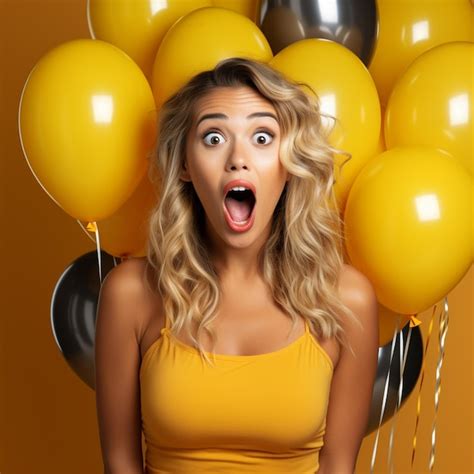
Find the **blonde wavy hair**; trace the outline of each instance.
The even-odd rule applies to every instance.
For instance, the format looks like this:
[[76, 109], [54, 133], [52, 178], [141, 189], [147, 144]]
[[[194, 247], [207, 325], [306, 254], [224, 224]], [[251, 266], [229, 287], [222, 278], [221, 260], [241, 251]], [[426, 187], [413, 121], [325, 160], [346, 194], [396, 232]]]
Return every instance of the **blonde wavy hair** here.
[[[221, 292], [219, 277], [212, 263], [206, 242], [204, 209], [191, 183], [180, 180], [184, 162], [186, 138], [191, 127], [196, 101], [217, 87], [237, 87], [248, 86], [272, 103], [276, 111], [281, 131], [280, 161], [291, 175], [275, 208], [270, 235], [259, 254], [264, 281], [270, 288], [275, 301], [292, 319], [292, 332], [300, 315], [308, 321], [311, 332], [318, 337], [327, 338], [336, 337], [341, 344], [348, 345], [340, 320], [344, 318], [358, 319], [338, 298], [337, 283], [344, 262], [343, 223], [338, 210], [333, 189], [334, 177], [334, 153], [349, 154], [330, 146], [327, 139], [330, 131], [323, 123], [318, 99], [313, 90], [310, 95], [302, 89], [308, 85], [289, 80], [266, 64], [242, 58], [231, 58], [220, 62], [213, 70], [202, 72], [195, 76], [165, 103], [160, 111], [158, 142], [150, 163], [149, 178], [160, 189], [160, 199], [150, 214], [147, 259], [148, 286], [161, 295], [164, 311], [171, 323], [170, 331], [175, 334], [185, 326], [188, 334], [203, 359], [213, 365], [202, 345], [202, 331], [207, 331], [213, 342], [211, 354], [215, 353], [216, 337], [212, 324], [217, 314]], [[198, 324], [196, 336], [190, 330], [193, 321]]]

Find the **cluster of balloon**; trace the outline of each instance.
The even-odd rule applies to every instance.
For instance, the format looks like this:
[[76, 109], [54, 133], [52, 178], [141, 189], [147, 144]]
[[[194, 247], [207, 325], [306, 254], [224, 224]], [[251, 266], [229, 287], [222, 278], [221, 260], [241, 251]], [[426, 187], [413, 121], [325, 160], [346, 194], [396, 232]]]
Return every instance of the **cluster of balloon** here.
[[[379, 305], [395, 315], [411, 319], [409, 333], [412, 337], [421, 322], [414, 316], [445, 299], [444, 310], [439, 319], [439, 352], [438, 367], [441, 368], [448, 325], [448, 305], [446, 296], [462, 279], [472, 263], [474, 254], [472, 140], [474, 95], [472, 77], [474, 49], [470, 24], [474, 8], [465, 0], [454, 0], [447, 11], [437, 5], [417, 1], [395, 5], [391, 0], [379, 0], [380, 32], [374, 56], [369, 66], [381, 102], [383, 127], [379, 150], [366, 162], [353, 181], [342, 209], [343, 214], [346, 250], [351, 264], [363, 272], [374, 285]], [[393, 414], [397, 396], [393, 390], [385, 392], [382, 405], [376, 402], [375, 389], [380, 392], [378, 372], [371, 409], [368, 433]], [[411, 353], [416, 339], [410, 338], [406, 368], [412, 376], [418, 377], [421, 352]], [[433, 467], [436, 425], [433, 421], [431, 438], [430, 471]], [[440, 372], [436, 370], [436, 391], [441, 387]], [[373, 468], [379, 432], [377, 432], [372, 461]], [[416, 432], [415, 427], [412, 462], [415, 454]], [[389, 460], [392, 447], [390, 441]]]
[[[377, 0], [377, 6], [379, 18], [379, 28], [375, 51], [372, 59], [368, 67], [377, 87], [382, 107], [386, 106], [391, 93], [398, 80], [414, 60], [431, 49], [442, 44], [460, 41], [472, 42], [474, 38], [474, 32], [471, 21], [474, 16], [474, 2], [467, 0], [450, 0], [449, 4], [443, 4], [436, 2], [427, 2], [423, 0], [413, 0], [409, 2], [395, 2], [391, 0]], [[424, 90], [424, 96], [433, 97], [430, 88]], [[432, 86], [436, 84], [442, 78], [438, 75], [433, 78]], [[444, 73], [448, 70], [438, 69]]]
[[369, 69], [376, 85], [383, 109], [383, 146], [363, 167], [352, 184], [344, 208], [346, 248], [350, 261], [373, 282], [379, 302], [395, 314], [414, 315], [433, 306], [458, 284], [470, 267], [474, 253], [473, 208], [472, 196], [473, 188], [472, 140], [474, 95], [472, 77], [474, 47], [470, 22], [473, 7], [467, 1], [455, 0], [449, 5], [449, 12], [424, 2], [396, 5], [388, 0], [382, 0], [378, 2], [380, 20], [380, 32], [374, 56]]
[[[197, 73], [214, 67], [222, 59], [241, 56], [265, 62], [291, 79], [304, 83], [306, 92], [317, 95], [328, 140], [335, 149], [335, 193], [344, 225], [347, 258], [372, 281], [379, 301], [381, 323], [380, 344], [389, 343], [395, 317], [400, 316], [403, 324], [441, 299], [461, 280], [473, 259], [472, 203], [473, 49], [471, 27], [472, 7], [467, 0], [451, 0], [448, 15], [440, 6], [419, 0], [401, 3], [390, 0], [336, 0], [330, 3], [310, 0], [267, 1], [253, 0], [170, 0], [158, 3], [152, 0], [89, 0], [87, 10], [91, 39], [70, 41], [52, 50], [39, 61], [27, 79], [19, 106], [19, 130], [24, 153], [32, 172], [49, 196], [78, 222], [99, 223], [102, 249], [117, 257], [145, 255], [147, 219], [159, 196], [160, 180], [152, 184], [146, 171], [153, 163], [152, 147], [156, 142], [156, 116], [164, 101]], [[410, 377], [417, 373], [419, 357], [415, 338], [409, 352]], [[72, 321], [71, 315], [58, 313], [56, 320]], [[80, 326], [64, 325], [65, 332]]]
[[[52, 296], [51, 307], [51, 321], [52, 331], [56, 342], [63, 356], [73, 371], [91, 388], [95, 390], [95, 375], [94, 354], [95, 328], [96, 314], [101, 283], [99, 276], [97, 254], [93, 251], [80, 256], [66, 268], [56, 283]], [[104, 277], [116, 264], [114, 257], [101, 250], [102, 273]]]

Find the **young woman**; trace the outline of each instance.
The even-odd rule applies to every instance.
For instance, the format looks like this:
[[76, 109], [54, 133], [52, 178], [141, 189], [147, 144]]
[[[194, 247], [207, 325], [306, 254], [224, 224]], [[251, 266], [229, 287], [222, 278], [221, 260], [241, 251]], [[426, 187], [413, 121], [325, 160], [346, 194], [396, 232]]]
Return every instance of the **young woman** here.
[[[166, 103], [161, 112], [159, 141], [152, 169], [161, 197], [150, 217], [148, 257], [125, 260], [108, 274], [101, 289], [96, 327], [96, 390], [99, 431], [106, 474], [228, 472], [353, 474], [367, 423], [377, 363], [378, 339], [377, 301], [372, 285], [364, 275], [343, 261], [342, 226], [333, 195], [334, 148], [329, 146], [317, 99], [266, 65], [244, 59], [234, 58], [220, 62], [215, 69], [197, 75]], [[146, 449], [145, 463], [142, 457], [142, 430]]]

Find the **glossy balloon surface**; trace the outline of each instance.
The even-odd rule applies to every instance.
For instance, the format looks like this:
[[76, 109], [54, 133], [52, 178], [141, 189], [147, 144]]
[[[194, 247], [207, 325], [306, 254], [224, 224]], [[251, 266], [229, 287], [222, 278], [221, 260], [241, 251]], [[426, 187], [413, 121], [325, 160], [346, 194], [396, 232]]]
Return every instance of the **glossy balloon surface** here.
[[[100, 289], [98, 258], [96, 250], [80, 256], [66, 268], [58, 280], [54, 289], [51, 304], [51, 327], [57, 345], [66, 361], [73, 371], [91, 388], [95, 390], [95, 375], [94, 352], [95, 330], [96, 313]], [[101, 251], [102, 279], [114, 266], [113, 257]]]
[[147, 170], [146, 158], [153, 145], [156, 134], [156, 115], [152, 92], [141, 70], [124, 52], [114, 46], [99, 40], [75, 40], [58, 46], [41, 58], [29, 75], [22, 94], [19, 113], [19, 128], [24, 153], [32, 172], [48, 195], [66, 212], [75, 218], [87, 221], [99, 220], [112, 214], [128, 199]]
[[467, 0], [435, 0], [431, 1], [421, 0], [406, 0], [402, 1], [386, 0], [378, 0], [379, 24], [379, 33], [373, 58], [369, 66], [370, 71], [379, 91], [381, 104], [385, 106], [388, 101], [390, 94], [397, 80], [414, 60], [425, 52], [438, 45], [455, 41], [474, 41], [472, 21], [474, 8]]
[[194, 11], [182, 18], [172, 26], [163, 40], [159, 48], [154, 62], [152, 87], [158, 109], [172, 95], [195, 75], [203, 71], [213, 69], [220, 60], [232, 57], [244, 57], [264, 62], [268, 62], [272, 57], [271, 49], [264, 35], [250, 19], [233, 11], [222, 8], [209, 7]]
[[369, 162], [358, 176], [351, 189], [344, 215], [346, 248], [352, 264], [368, 277], [375, 287], [378, 301], [393, 312], [404, 314], [414, 314], [426, 310], [445, 296], [461, 279], [469, 268], [472, 258], [471, 218], [472, 214], [472, 179], [462, 165], [446, 152], [429, 147], [398, 147], [386, 151]]
[[262, 3], [260, 18], [260, 25], [272, 48], [273, 53], [276, 54], [289, 45], [299, 40], [311, 38], [321, 38], [331, 40], [342, 45], [350, 50], [361, 59], [366, 66], [370, 63], [375, 47], [378, 28], [376, 0], [336, 0], [329, 2], [321, 0], [268, 0]]
[[164, 36], [176, 20], [190, 12], [201, 7], [212, 6], [211, 0], [168, 0], [164, 2], [158, 2], [154, 0], [121, 0], [117, 1], [103, 0], [88, 0], [88, 13], [89, 29], [93, 38], [103, 40], [115, 45], [127, 53], [139, 66], [147, 77], [151, 79], [153, 63], [159, 46]]
[[446, 150], [459, 160], [473, 176], [474, 172], [474, 43], [464, 42], [455, 42], [441, 45], [423, 54], [414, 61], [396, 83], [387, 105], [385, 120], [385, 137], [388, 148], [406, 145], [429, 145]]

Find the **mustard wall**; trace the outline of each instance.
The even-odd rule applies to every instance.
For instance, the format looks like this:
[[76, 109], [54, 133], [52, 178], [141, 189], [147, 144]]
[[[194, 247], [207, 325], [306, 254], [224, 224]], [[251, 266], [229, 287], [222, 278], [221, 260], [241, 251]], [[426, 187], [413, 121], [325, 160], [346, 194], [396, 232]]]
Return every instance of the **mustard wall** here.
[[[86, 14], [86, 0], [20, 0], [2, 0], [0, 4], [1, 92], [0, 162], [1, 198], [0, 204], [2, 267], [0, 274], [3, 306], [0, 317], [0, 474], [98, 474], [103, 473], [96, 416], [95, 394], [68, 366], [56, 345], [50, 326], [50, 303], [53, 289], [61, 273], [77, 257], [95, 248], [74, 220], [53, 203], [36, 181], [29, 169], [21, 150], [17, 126], [19, 98], [28, 74], [37, 61], [50, 49], [69, 40], [89, 37]], [[472, 455], [473, 445], [473, 270], [473, 266], [449, 296], [450, 314], [445, 357], [441, 372], [442, 384], [436, 434], [435, 472], [449, 474], [474, 472]], [[431, 439], [431, 426], [434, 414], [434, 392], [438, 329], [435, 324], [427, 358], [415, 463], [412, 470], [410, 464], [413, 433], [415, 424], [417, 387], [401, 410], [396, 421], [393, 458], [396, 473], [427, 473]], [[388, 473], [387, 451], [390, 426], [390, 421], [382, 427], [374, 473]], [[357, 473], [368, 473], [375, 437], [374, 433], [364, 439], [357, 465]], [[431, 311], [420, 314], [425, 341]]]

